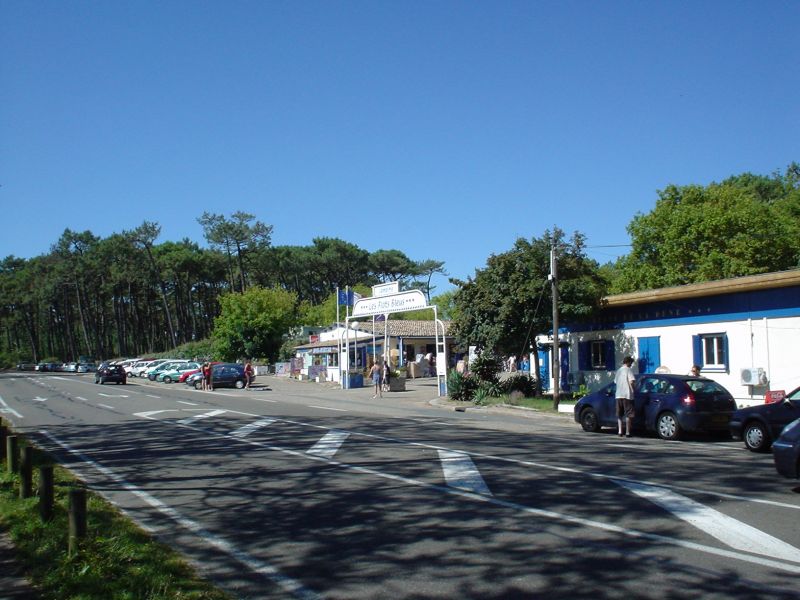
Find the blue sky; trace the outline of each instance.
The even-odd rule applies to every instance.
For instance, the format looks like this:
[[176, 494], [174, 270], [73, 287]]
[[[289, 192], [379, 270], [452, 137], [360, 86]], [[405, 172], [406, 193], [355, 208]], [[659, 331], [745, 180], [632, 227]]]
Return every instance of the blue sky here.
[[[442, 259], [451, 276], [467, 278], [492, 255], [509, 249], [517, 237], [537, 237], [554, 226], [587, 234], [590, 255], [604, 263], [627, 251], [628, 236], [625, 228], [636, 213], [652, 210], [659, 190], [670, 184], [707, 184], [745, 171], [769, 175], [800, 159], [799, 1], [418, 2], [360, 1], [0, 1], [0, 205], [3, 217], [0, 257], [45, 254], [66, 228], [105, 236], [154, 220], [162, 225], [160, 241], [190, 239], [205, 245], [197, 218], [205, 211], [229, 215], [241, 209], [274, 226], [273, 243], [307, 245], [317, 236], [339, 237], [370, 251], [396, 247], [413, 259]], [[449, 287], [443, 278], [436, 293]]]

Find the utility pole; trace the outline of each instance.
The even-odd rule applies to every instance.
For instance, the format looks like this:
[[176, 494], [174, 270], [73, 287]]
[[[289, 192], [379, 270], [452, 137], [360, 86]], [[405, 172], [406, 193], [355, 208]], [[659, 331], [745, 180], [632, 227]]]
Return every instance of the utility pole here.
[[552, 292], [552, 310], [553, 332], [552, 362], [553, 384], [553, 409], [558, 411], [559, 399], [560, 371], [559, 324], [558, 315], [558, 299], [556, 237], [554, 231], [551, 249], [551, 268], [549, 278], [551, 282]]

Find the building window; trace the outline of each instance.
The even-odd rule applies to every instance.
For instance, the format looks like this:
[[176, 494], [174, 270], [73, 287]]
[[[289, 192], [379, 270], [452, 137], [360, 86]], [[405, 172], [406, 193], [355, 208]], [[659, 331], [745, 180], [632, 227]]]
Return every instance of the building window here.
[[591, 352], [591, 369], [601, 369], [605, 368], [606, 362], [606, 346], [604, 340], [596, 340], [591, 342], [590, 350]]
[[728, 342], [727, 335], [723, 333], [712, 333], [693, 336], [694, 356], [694, 363], [700, 365], [703, 370], [716, 371], [728, 371], [729, 367], [729, 361]]

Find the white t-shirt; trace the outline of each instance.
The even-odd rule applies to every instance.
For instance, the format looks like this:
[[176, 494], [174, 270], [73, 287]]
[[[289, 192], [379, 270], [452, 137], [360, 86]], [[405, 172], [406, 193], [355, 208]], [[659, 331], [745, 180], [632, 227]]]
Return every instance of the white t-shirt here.
[[633, 399], [634, 395], [632, 382], [635, 381], [635, 376], [631, 368], [626, 365], [624, 365], [617, 370], [614, 381], [616, 386], [615, 398], [622, 398]]

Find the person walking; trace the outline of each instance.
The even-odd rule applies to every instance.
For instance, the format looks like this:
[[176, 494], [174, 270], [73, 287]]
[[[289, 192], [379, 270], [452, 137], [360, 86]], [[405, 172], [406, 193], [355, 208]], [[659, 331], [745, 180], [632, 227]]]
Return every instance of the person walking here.
[[252, 380], [254, 376], [254, 371], [253, 366], [250, 361], [246, 361], [244, 368], [244, 371], [246, 383], [245, 384], [245, 389], [250, 389], [250, 385]]
[[383, 375], [382, 379], [383, 391], [390, 392], [390, 385], [391, 371], [388, 360], [385, 360], [383, 367]]
[[373, 399], [379, 396], [382, 398], [381, 379], [382, 378], [381, 369], [380, 365], [376, 362], [371, 367], [369, 375], [373, 382], [374, 386], [374, 394], [372, 397]]
[[[635, 413], [634, 402], [634, 398], [635, 376], [631, 368], [633, 361], [632, 356], [626, 356], [623, 360], [623, 366], [617, 370], [614, 381], [616, 389], [616, 410], [618, 425], [618, 436], [632, 437], [632, 424]], [[623, 430], [623, 418], [624, 416], [626, 428]]]
[[207, 372], [209, 367], [207, 361], [201, 365], [201, 388], [203, 391], [207, 390]]
[[205, 383], [205, 389], [208, 391], [213, 391], [213, 371], [211, 363], [207, 363], [206, 368], [204, 375]]

